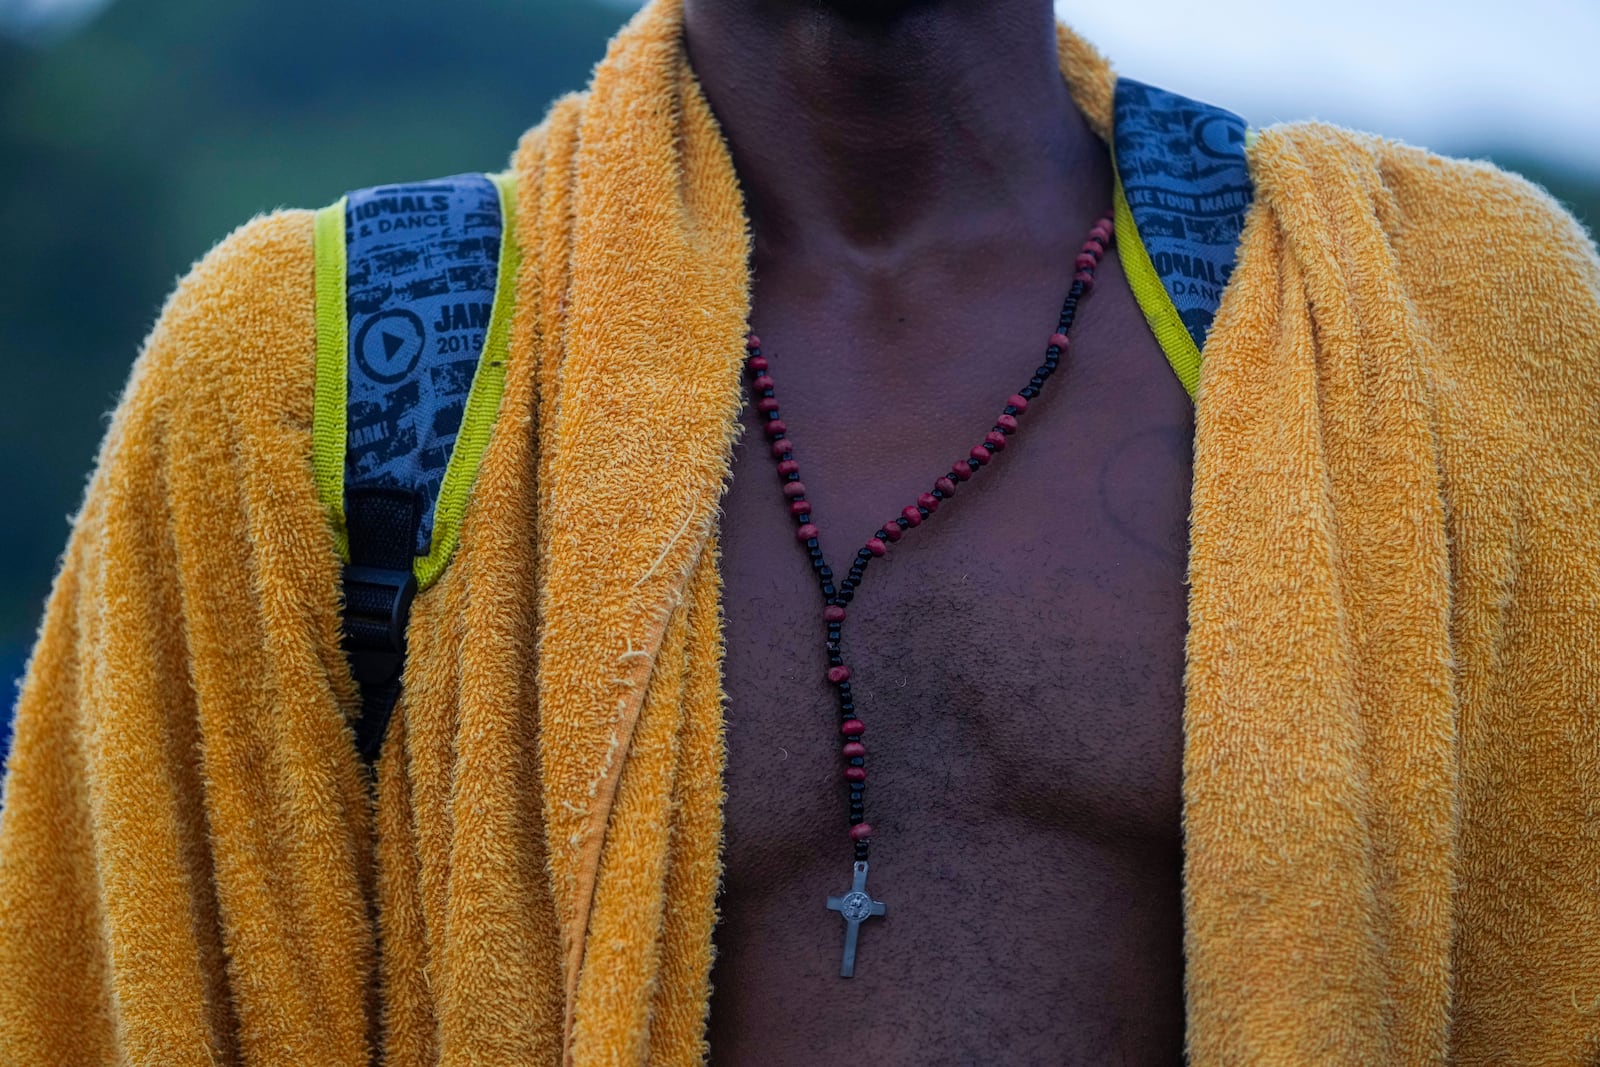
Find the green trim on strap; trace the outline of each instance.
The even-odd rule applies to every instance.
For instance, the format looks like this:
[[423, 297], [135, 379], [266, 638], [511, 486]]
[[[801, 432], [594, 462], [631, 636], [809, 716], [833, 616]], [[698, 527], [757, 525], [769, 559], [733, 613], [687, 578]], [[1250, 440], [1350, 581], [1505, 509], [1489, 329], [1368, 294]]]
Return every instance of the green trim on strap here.
[[338, 554], [345, 563], [349, 562], [348, 539], [343, 506], [347, 427], [348, 326], [346, 300], [345, 198], [316, 212], [314, 226], [316, 353], [312, 438], [314, 474], [319, 497], [334, 535]]
[[521, 255], [515, 238], [516, 176], [510, 172], [488, 175], [498, 190], [501, 212], [501, 238], [495, 290], [484, 347], [480, 354], [458, 431], [436, 501], [430, 553], [416, 560], [414, 570], [420, 590], [428, 588], [443, 572], [457, 546], [473, 484], [496, 421], [503, 391], [516, 280]]
[[1199, 379], [1201, 355], [1158, 274], [1140, 237], [1125, 195], [1121, 178], [1114, 165], [1114, 218], [1116, 242], [1125, 276], [1150, 328], [1182, 385], [1193, 401]]

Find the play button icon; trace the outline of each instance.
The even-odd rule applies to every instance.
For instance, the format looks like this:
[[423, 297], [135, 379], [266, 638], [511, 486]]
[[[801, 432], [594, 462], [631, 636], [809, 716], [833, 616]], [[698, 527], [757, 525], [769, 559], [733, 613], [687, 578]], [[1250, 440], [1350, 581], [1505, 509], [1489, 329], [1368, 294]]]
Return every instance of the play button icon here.
[[426, 332], [421, 318], [409, 309], [392, 308], [368, 317], [358, 331], [354, 347], [356, 359], [362, 372], [372, 380], [384, 384], [393, 384], [404, 380], [414, 369], [423, 351], [426, 340]]

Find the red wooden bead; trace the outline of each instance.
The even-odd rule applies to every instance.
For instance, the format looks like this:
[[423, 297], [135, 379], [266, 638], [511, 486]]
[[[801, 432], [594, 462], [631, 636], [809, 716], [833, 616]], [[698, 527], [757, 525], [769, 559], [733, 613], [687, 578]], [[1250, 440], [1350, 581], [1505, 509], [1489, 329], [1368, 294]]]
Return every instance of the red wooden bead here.
[[760, 337], [752, 332], [747, 335], [747, 347], [752, 348], [757, 348], [761, 347]]
[[1080, 270], [1094, 267], [1097, 261], [1096, 257], [1092, 254], [1087, 252], [1081, 252], [1076, 256], [1075, 263], [1075, 268]]
[[805, 541], [819, 537], [819, 532], [817, 526], [811, 523], [806, 523], [799, 526], [796, 531], [797, 540]]
[[850, 766], [845, 769], [844, 774], [847, 780], [855, 782], [865, 782], [867, 775], [865, 767]]
[[848, 737], [858, 737], [864, 733], [864, 723], [857, 719], [850, 719], [842, 723], [840, 733]]
[[873, 831], [871, 825], [865, 822], [861, 822], [851, 827], [850, 834], [850, 838], [854, 841], [860, 842], [869, 838]]
[[865, 746], [858, 741], [851, 741], [842, 746], [841, 752], [845, 757], [850, 758], [864, 757], [867, 753]]
[[760, 374], [754, 379], [752, 385], [758, 391], [776, 388], [772, 378], [765, 374]]
[[979, 445], [973, 447], [970, 453], [970, 458], [971, 462], [979, 466], [987, 465], [991, 457], [989, 451]]
[[870, 539], [866, 542], [865, 546], [874, 557], [881, 557], [886, 554], [887, 546], [884, 541], [875, 537]]
[[762, 413], [769, 413], [777, 411], [779, 406], [778, 402], [775, 397], [761, 397], [757, 404], [757, 409]]
[[988, 433], [985, 438], [986, 443], [993, 445], [996, 451], [1002, 450], [1006, 447], [1007, 439], [1004, 433], [997, 430]]
[[909, 527], [916, 527], [920, 525], [922, 521], [922, 516], [915, 506], [907, 506], [902, 510], [901, 517], [903, 517]]
[[930, 493], [921, 493], [917, 499], [918, 506], [925, 509], [931, 513], [936, 510], [940, 502], [939, 498]]
[[785, 482], [782, 488], [783, 495], [790, 498], [796, 498], [803, 497], [806, 492], [806, 488], [803, 482], [797, 480]]
[[768, 360], [763, 356], [751, 356], [747, 362], [749, 367], [754, 371], [758, 373], [763, 373], [768, 369], [769, 365]]
[[1070, 344], [1069, 338], [1064, 333], [1056, 332], [1049, 337], [1048, 343], [1058, 347], [1064, 351], [1067, 350]]
[[1082, 282], [1084, 294], [1093, 289], [1094, 278], [1093, 274], [1088, 271], [1079, 271], [1074, 277], [1076, 281]]
[[903, 535], [904, 531], [900, 529], [897, 523], [891, 520], [884, 524], [884, 531], [887, 538], [890, 542], [898, 542]]
[[764, 429], [765, 434], [770, 438], [775, 437], [780, 434], [785, 434], [787, 429], [785, 422], [779, 418], [765, 422]]
[[828, 681], [833, 684], [839, 684], [850, 680], [851, 674], [849, 666], [840, 665], [828, 668], [827, 677]]
[[791, 501], [790, 506], [791, 516], [797, 517], [810, 511], [811, 506], [807, 500], [802, 498]]
[[1020, 414], [1026, 411], [1028, 406], [1028, 399], [1018, 394], [1014, 394], [1007, 399], [1007, 405], [1015, 408], [1017, 413]]
[[997, 426], [1005, 433], [1015, 433], [1019, 427], [1018, 421], [1013, 415], [1001, 414], [996, 421]]
[[785, 476], [798, 473], [799, 467], [798, 462], [791, 458], [782, 460], [778, 465], [777, 469], [779, 474]]
[[1091, 253], [1098, 257], [1104, 254], [1105, 248], [1103, 241], [1091, 234], [1090, 238], [1083, 247], [1083, 251]]
[[846, 612], [845, 608], [839, 605], [826, 605], [824, 611], [824, 617], [827, 622], [841, 622], [845, 620], [846, 616]]
[[935, 481], [935, 488], [942, 492], [947, 496], [953, 495], [955, 491], [955, 482], [951, 480], [948, 476], [942, 476]]
[[772, 453], [775, 457], [786, 457], [793, 449], [793, 441], [785, 437], [785, 439], [774, 441], [771, 447]]

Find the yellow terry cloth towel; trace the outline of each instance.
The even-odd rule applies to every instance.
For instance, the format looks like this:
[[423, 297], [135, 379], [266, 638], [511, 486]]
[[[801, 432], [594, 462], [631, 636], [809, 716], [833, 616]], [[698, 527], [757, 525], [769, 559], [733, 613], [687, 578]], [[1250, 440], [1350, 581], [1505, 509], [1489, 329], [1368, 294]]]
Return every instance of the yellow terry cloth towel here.
[[[370, 799], [347, 726], [355, 695], [338, 643], [338, 561], [312, 479], [313, 216], [289, 211], [251, 223], [205, 259], [174, 295], [133, 374], [75, 528], [24, 689], [0, 826], [0, 1063], [45, 1063], [411, 1065], [688, 1064], [703, 1058], [722, 801], [716, 516], [735, 430], [748, 293], [746, 224], [730, 157], [685, 61], [677, 0], [658, 0], [619, 35], [587, 95], [562, 99], [516, 153], [521, 267], [504, 400], [452, 568], [415, 606], [406, 687]], [[1185, 796], [1189, 1040], [1194, 1064], [1593, 1064], [1600, 1050], [1600, 267], [1587, 237], [1540, 192], [1499, 172], [1319, 125], [1265, 130], [1249, 153], [1258, 194], [1199, 380], [1193, 509]], [[1063, 68], [1084, 113], [1109, 136], [1112, 77], [1105, 63], [1063, 30]]]

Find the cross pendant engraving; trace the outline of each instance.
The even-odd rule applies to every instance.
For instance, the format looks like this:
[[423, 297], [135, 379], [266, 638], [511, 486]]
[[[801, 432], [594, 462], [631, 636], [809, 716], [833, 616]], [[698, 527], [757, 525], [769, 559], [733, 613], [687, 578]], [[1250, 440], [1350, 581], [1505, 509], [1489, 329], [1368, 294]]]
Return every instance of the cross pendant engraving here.
[[853, 977], [859, 927], [868, 917], [885, 915], [885, 903], [872, 900], [865, 888], [869, 865], [865, 862], [856, 862], [853, 867], [853, 884], [851, 890], [842, 897], [830, 896], [827, 900], [827, 908], [839, 912], [846, 923], [845, 944], [840, 976], [846, 978]]

